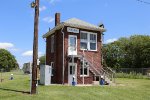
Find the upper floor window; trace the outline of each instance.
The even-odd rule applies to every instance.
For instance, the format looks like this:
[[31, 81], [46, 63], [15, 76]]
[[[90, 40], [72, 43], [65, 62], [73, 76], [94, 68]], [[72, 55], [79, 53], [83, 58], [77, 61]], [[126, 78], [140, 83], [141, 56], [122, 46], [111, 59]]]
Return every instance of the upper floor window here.
[[54, 35], [52, 35], [51, 38], [51, 53], [55, 52], [54, 51]]
[[89, 34], [85, 33], [80, 33], [80, 48], [83, 49], [87, 49], [88, 45], [88, 36], [87, 35]]
[[96, 39], [97, 38], [96, 34], [90, 34], [90, 50], [96, 50], [96, 44], [97, 46]]
[[95, 33], [83, 31], [81, 31], [80, 34], [80, 49], [85, 49], [93, 51], [96, 51], [97, 49], [97, 34]]

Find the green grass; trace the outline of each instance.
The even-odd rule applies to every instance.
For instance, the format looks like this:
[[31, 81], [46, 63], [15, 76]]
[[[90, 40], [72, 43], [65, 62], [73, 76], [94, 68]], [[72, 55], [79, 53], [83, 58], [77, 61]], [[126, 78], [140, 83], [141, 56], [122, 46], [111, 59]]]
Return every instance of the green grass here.
[[[0, 82], [0, 100], [150, 100], [150, 80], [142, 79], [130, 79], [120, 78], [116, 79], [116, 86], [98, 86], [86, 87], [82, 87], [62, 86], [58, 85], [52, 86], [39, 86], [38, 90], [40, 94], [36, 95], [32, 95], [20, 92], [23, 91], [28, 91], [30, 90], [29, 75], [24, 75], [20, 72], [12, 72], [10, 73], [3, 73], [4, 80], [1, 84]], [[9, 80], [10, 74], [13, 73], [14, 75], [14, 80]]]

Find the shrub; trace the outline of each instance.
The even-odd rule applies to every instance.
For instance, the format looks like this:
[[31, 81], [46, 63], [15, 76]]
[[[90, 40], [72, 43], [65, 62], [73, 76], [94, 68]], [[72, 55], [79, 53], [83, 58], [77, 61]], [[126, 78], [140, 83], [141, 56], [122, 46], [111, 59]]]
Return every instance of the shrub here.
[[140, 73], [130, 72], [129, 74], [127, 73], [116, 73], [115, 76], [117, 78], [124, 78], [137, 79], [150, 79], [150, 77], [143, 75]]

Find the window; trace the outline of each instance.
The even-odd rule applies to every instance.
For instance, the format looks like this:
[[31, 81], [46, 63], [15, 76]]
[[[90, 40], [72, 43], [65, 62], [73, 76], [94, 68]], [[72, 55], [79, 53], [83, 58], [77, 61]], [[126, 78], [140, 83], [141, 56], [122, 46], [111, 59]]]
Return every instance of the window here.
[[51, 38], [51, 53], [55, 52], [54, 51], [54, 35], [52, 35]]
[[87, 33], [80, 33], [80, 48], [83, 49], [87, 49], [88, 40]]
[[51, 76], [55, 75], [54, 74], [54, 62], [51, 62], [51, 66], [52, 70], [51, 69], [52, 73], [51, 71]]
[[[89, 76], [89, 68], [88, 67], [84, 67], [84, 76]], [[80, 76], [83, 76], [83, 67], [81, 65], [80, 72]]]
[[80, 34], [80, 49], [85, 49], [93, 51], [96, 51], [97, 49], [97, 34], [95, 33], [83, 31], [81, 31]]
[[74, 75], [75, 73], [75, 66], [70, 66], [70, 75]]
[[90, 50], [96, 50], [96, 34], [90, 34]]
[[70, 37], [70, 48], [74, 51], [76, 51], [76, 37]]

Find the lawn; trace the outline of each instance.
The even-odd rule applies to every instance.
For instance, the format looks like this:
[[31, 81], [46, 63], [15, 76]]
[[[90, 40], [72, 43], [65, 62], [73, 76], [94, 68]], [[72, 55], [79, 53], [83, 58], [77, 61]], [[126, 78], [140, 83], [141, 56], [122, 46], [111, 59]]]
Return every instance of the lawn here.
[[[47, 86], [39, 86], [38, 89], [39, 94], [35, 95], [31, 95], [26, 92], [29, 92], [30, 90], [30, 86], [29, 75], [25, 75], [21, 72], [13, 72], [9, 73], [2, 73], [4, 80], [2, 83], [0, 81], [0, 100], [150, 100], [150, 80], [146, 79], [130, 79], [120, 78], [116, 79], [116, 86], [94, 86], [80, 87], [74, 86], [76, 87], [70, 86], [63, 86], [59, 85]], [[9, 80], [10, 74], [13, 73], [14, 75], [14, 80]]]

